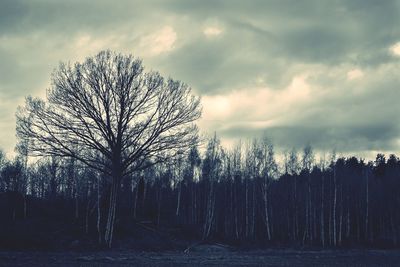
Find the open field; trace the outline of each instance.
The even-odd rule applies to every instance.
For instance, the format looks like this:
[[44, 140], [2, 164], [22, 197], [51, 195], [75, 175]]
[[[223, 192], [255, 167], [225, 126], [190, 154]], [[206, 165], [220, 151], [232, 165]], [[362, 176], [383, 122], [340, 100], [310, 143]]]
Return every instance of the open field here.
[[172, 266], [176, 267], [187, 266], [302, 266], [399, 266], [400, 262], [400, 251], [396, 250], [385, 251], [381, 250], [350, 250], [320, 251], [307, 251], [275, 249], [267, 250], [245, 251], [229, 251], [212, 247], [185, 253], [179, 251], [163, 252], [143, 252], [123, 250], [84, 252], [0, 252], [0, 266], [110, 266]]

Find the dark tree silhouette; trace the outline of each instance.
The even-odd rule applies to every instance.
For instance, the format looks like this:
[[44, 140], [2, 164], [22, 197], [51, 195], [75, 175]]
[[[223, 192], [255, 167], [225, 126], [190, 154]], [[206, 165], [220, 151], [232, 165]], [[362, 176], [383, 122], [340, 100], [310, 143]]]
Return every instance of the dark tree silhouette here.
[[145, 72], [141, 62], [130, 55], [126, 56], [108, 51], [103, 51], [93, 57], [87, 58], [83, 63], [69, 64], [61, 64], [52, 74], [52, 88], [47, 91], [47, 101], [27, 97], [26, 106], [17, 112], [17, 133], [20, 138], [29, 141], [29, 154], [42, 156], [47, 155], [74, 158], [93, 169], [105, 174], [110, 179], [110, 191], [107, 220], [104, 235], [104, 242], [111, 247], [118, 194], [122, 180], [136, 171], [142, 170], [192, 146], [197, 140], [197, 128], [194, 123], [201, 115], [200, 99], [192, 95], [190, 87], [179, 81], [164, 78], [157, 72]]
[[[276, 246], [367, 247], [399, 247], [400, 229], [400, 218], [398, 211], [400, 205], [399, 188], [400, 159], [394, 155], [378, 154], [376, 160], [367, 163], [354, 157], [336, 159], [334, 152], [329, 161], [322, 160], [316, 165], [311, 147], [307, 146], [299, 156], [293, 149], [283, 162], [277, 163], [272, 143], [266, 140], [254, 140], [227, 150], [221, 147], [218, 138], [214, 135], [204, 150], [199, 152], [197, 146], [192, 146], [188, 154], [173, 158], [126, 177], [122, 182], [118, 208], [118, 236], [129, 239], [134, 231], [135, 246], [141, 249], [148, 244], [148, 231], [168, 240], [168, 247], [174, 242], [166, 237], [186, 238], [196, 242], [227, 242], [232, 244], [258, 246]], [[44, 157], [35, 162], [28, 162], [28, 168], [24, 168], [24, 157], [17, 155], [14, 160], [0, 159], [0, 212], [2, 216], [0, 222], [0, 247], [9, 248], [13, 245], [35, 247], [39, 244], [50, 246], [57, 243], [67, 244], [72, 239], [94, 241], [99, 228], [105, 228], [110, 187], [105, 173], [100, 173], [73, 158], [61, 158], [56, 156]], [[153, 250], [159, 247], [164, 241], [153, 240], [150, 245]], [[63, 234], [46, 241], [54, 233], [51, 229], [62, 230]], [[41, 229], [43, 238], [38, 241], [35, 229]], [[42, 225], [51, 226], [48, 231], [43, 231]], [[34, 224], [39, 220], [41, 228]]]

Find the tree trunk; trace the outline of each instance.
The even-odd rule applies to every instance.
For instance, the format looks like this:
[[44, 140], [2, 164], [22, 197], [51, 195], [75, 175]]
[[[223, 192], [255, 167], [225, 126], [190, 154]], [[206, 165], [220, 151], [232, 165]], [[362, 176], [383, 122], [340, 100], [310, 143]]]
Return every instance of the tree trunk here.
[[298, 238], [298, 234], [299, 230], [298, 223], [298, 216], [297, 199], [297, 184], [296, 179], [298, 179], [294, 176], [293, 175], [294, 187], [294, 207], [294, 220], [293, 224], [294, 228], [294, 238], [297, 242]]
[[177, 198], [176, 213], [175, 211], [177, 217], [178, 216], [179, 216], [181, 201], [181, 197], [182, 185], [182, 181], [180, 181], [179, 184], [178, 194]]
[[227, 223], [229, 227], [229, 234], [230, 234], [232, 230], [234, 233], [234, 224], [231, 220], [231, 219], [233, 215], [233, 222], [234, 222], [235, 215], [234, 206], [233, 189], [234, 191], [233, 185], [233, 181], [231, 181], [229, 182], [230, 188], [229, 192], [230, 202], [230, 217], [227, 218]]
[[263, 196], [264, 200], [265, 214], [265, 219], [267, 234], [267, 238], [269, 242], [271, 239], [270, 222], [269, 218], [268, 205], [268, 187], [267, 182], [268, 181], [264, 180], [263, 187]]
[[197, 217], [198, 212], [197, 205], [197, 186], [194, 186], [194, 184], [193, 184], [194, 188], [193, 189], [194, 194], [193, 195], [193, 223], [196, 224], [197, 224], [197, 220], [198, 216]]
[[328, 197], [329, 202], [327, 204], [329, 208], [328, 209], [329, 214], [328, 221], [328, 244], [331, 245], [332, 245], [333, 236], [332, 229], [332, 200], [331, 202], [332, 197], [332, 193], [331, 186], [329, 186], [329, 199]]
[[[356, 229], [357, 241], [359, 244], [360, 240], [360, 215], [358, 214], [356, 214]], [[359, 210], [361, 207], [362, 206], [357, 203], [356, 210]]]
[[366, 211], [365, 228], [365, 239], [368, 243], [369, 239], [369, 183], [368, 170], [366, 170]]
[[145, 179], [143, 179], [143, 187], [144, 185], [143, 189], [143, 193], [142, 204], [142, 209], [145, 205], [145, 203], [147, 191], [147, 183]]
[[239, 203], [238, 202], [238, 193], [237, 186], [238, 185], [234, 184], [235, 191], [233, 198], [234, 196], [234, 202], [235, 200], [234, 207], [235, 211], [234, 211], [235, 233], [236, 239], [239, 239], [239, 231], [238, 212], [239, 214], [238, 207]]
[[162, 196], [162, 186], [160, 185], [158, 189], [156, 189], [158, 192], [158, 197], [157, 201], [158, 199], [157, 210], [157, 225], [160, 225], [161, 210]]
[[336, 245], [336, 240], [337, 242], [336, 233], [337, 228], [336, 225], [336, 215], [337, 197], [337, 189], [336, 172], [336, 167], [334, 167], [334, 191], [333, 208], [333, 243], [335, 247]]
[[245, 235], [247, 239], [249, 235], [249, 207], [248, 190], [248, 178], [246, 178], [245, 183]]
[[134, 190], [135, 190], [134, 204], [133, 207], [133, 218], [136, 219], [137, 213], [137, 205], [138, 201], [139, 187], [139, 181], [136, 185]]
[[210, 185], [210, 192], [209, 197], [207, 201], [206, 208], [206, 214], [204, 226], [203, 231], [203, 235], [202, 239], [204, 240], [208, 238], [210, 234], [214, 219], [215, 199], [214, 187], [214, 183], [213, 181], [209, 181]]
[[340, 188], [340, 209], [339, 226], [338, 241], [338, 245], [340, 246], [342, 242], [342, 236], [343, 216], [343, 185], [341, 185]]
[[99, 244], [102, 244], [102, 239], [101, 222], [101, 208], [100, 203], [101, 199], [100, 190], [100, 178], [98, 175], [97, 180], [97, 222], [98, 240]]
[[23, 193], [23, 219], [26, 219], [27, 217], [27, 204], [26, 193]]
[[78, 220], [79, 218], [79, 203], [78, 194], [76, 191], [75, 202], [75, 219]]
[[85, 220], [85, 233], [88, 234], [89, 232], [89, 223], [90, 207], [90, 202], [88, 198], [87, 203], [86, 209]]
[[106, 226], [104, 239], [106, 244], [108, 248], [111, 248], [113, 236], [115, 220], [117, 199], [119, 188], [119, 183], [120, 179], [118, 178], [113, 178], [113, 179], [111, 187], [110, 197], [109, 206], [107, 218], [107, 222]]
[[348, 199], [347, 203], [348, 201], [347, 214], [347, 222], [346, 235], [346, 239], [349, 239], [350, 237], [350, 203]]
[[309, 239], [312, 243], [313, 240], [313, 236], [312, 225], [313, 224], [312, 219], [312, 200], [311, 185], [311, 181], [310, 174], [307, 174], [308, 178], [308, 226], [307, 224], [308, 229], [308, 231], [307, 229]]
[[[23, 198], [23, 219], [26, 219], [27, 217], [27, 203], [26, 196], [28, 193], [27, 187], [25, 187], [25, 189], [23, 193], [22, 192]], [[28, 161], [28, 151], [26, 151], [26, 153], [24, 156], [24, 168], [23, 172], [24, 180], [27, 184], [28, 182], [28, 175], [27, 171]], [[32, 195], [33, 186], [31, 184], [31, 186], [30, 190]]]
[[321, 239], [322, 247], [325, 247], [325, 231], [324, 214], [324, 177], [322, 174], [322, 178], [321, 195], [321, 213], [320, 211], [321, 218], [320, 216], [321, 222]]
[[390, 217], [391, 229], [392, 227], [391, 236], [392, 236], [393, 246], [397, 246], [397, 231], [395, 223], [394, 225], [393, 214], [391, 214]]
[[255, 224], [256, 206], [255, 189], [255, 183], [256, 183], [253, 179], [252, 184], [253, 182], [252, 193], [252, 214], [251, 231], [251, 236], [253, 240], [255, 236]]

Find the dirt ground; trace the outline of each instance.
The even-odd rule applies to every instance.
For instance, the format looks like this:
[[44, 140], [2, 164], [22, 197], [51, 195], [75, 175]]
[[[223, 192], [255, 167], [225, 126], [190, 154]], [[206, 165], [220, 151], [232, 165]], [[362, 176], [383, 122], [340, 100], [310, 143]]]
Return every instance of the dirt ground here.
[[351, 250], [321, 251], [306, 251], [278, 249], [250, 251], [229, 251], [222, 249], [206, 248], [185, 253], [180, 251], [162, 252], [141, 252], [124, 250], [85, 252], [10, 252], [0, 251], [0, 266], [111, 266], [169, 266], [173, 267], [190, 266], [400, 266], [400, 251], [396, 250]]

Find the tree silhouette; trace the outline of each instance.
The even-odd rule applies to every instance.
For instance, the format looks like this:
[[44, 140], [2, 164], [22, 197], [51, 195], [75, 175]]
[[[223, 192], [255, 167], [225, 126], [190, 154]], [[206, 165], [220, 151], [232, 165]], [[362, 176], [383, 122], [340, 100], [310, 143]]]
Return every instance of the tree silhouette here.
[[200, 99], [192, 95], [190, 87], [179, 81], [164, 78], [157, 72], [145, 72], [140, 60], [130, 55], [126, 56], [109, 51], [103, 51], [93, 57], [87, 58], [83, 63], [67, 64], [62, 63], [52, 74], [52, 85], [47, 94], [47, 101], [27, 97], [25, 108], [21, 108], [17, 114], [17, 133], [22, 140], [29, 140], [29, 154], [42, 156], [47, 155], [73, 158], [102, 173], [109, 177], [110, 191], [107, 220], [105, 228], [104, 239], [107, 246], [111, 247], [116, 211], [117, 197], [123, 178], [137, 171], [142, 170], [192, 146], [197, 140], [197, 128], [194, 123], [201, 115]]

